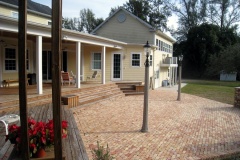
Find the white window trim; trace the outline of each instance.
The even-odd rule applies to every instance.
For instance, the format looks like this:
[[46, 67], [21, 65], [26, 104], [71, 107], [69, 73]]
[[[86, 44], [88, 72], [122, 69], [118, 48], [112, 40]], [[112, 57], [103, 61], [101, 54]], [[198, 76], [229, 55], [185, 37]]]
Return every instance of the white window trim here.
[[[14, 18], [18, 19], [18, 17], [19, 13], [15, 11], [11, 11], [11, 17]], [[13, 16], [16, 14], [17, 14], [17, 17]]]
[[[19, 72], [18, 71], [18, 51], [16, 47], [4, 47], [3, 63], [3, 68], [5, 69], [3, 69], [5, 73]], [[6, 48], [13, 49], [15, 49], [16, 53], [15, 52], [16, 56], [16, 60], [15, 58], [16, 62], [16, 70], [6, 70], [5, 67], [5, 60], [6, 60], [5, 56], [5, 52]]]
[[[149, 66], [152, 66], [153, 65], [153, 55], [149, 55]], [[150, 58], [151, 56], [152, 58], [152, 59]]]
[[[90, 61], [91, 66], [91, 70], [97, 71], [101, 71], [102, 67], [102, 52], [98, 51], [99, 52], [95, 52], [95, 51], [91, 53], [91, 63]], [[94, 53], [100, 53], [101, 55], [101, 69], [94, 69], [93, 67], [93, 63]]]
[[[138, 52], [132, 52], [131, 55], [131, 62], [130, 63], [131, 67], [136, 68], [142, 67], [141, 66], [142, 53]], [[132, 57], [133, 54], [139, 54], [140, 56], [139, 62], [139, 66], [133, 66], [132, 63], [133, 60]]]

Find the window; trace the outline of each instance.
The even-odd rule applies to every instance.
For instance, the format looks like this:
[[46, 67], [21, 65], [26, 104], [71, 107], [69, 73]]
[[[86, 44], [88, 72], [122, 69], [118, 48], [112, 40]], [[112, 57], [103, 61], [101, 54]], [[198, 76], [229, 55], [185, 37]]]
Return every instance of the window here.
[[92, 69], [96, 70], [100, 70], [101, 68], [101, 53], [92, 53]]
[[135, 67], [140, 67], [140, 53], [132, 53], [132, 66]]
[[163, 51], [163, 42], [161, 40], [161, 51]]
[[16, 71], [17, 69], [17, 62], [16, 49], [14, 48], [5, 48], [5, 70], [8, 71]]
[[149, 58], [149, 63], [151, 67], [152, 65], [152, 55], [150, 55]]
[[11, 16], [14, 18], [18, 19], [18, 12], [11, 12]]

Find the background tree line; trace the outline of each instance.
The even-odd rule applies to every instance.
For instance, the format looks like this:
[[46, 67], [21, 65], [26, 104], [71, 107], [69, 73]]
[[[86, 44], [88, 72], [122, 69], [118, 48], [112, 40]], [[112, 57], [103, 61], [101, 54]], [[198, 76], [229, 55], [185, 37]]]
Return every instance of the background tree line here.
[[[168, 31], [173, 35], [176, 40], [174, 47], [174, 57], [182, 54], [184, 55], [183, 68], [183, 76], [186, 78], [215, 78], [219, 76], [220, 71], [224, 70], [227, 72], [237, 71], [240, 76], [240, 64], [235, 60], [240, 60], [239, 48], [240, 44], [240, 40], [237, 22], [240, 22], [240, 1], [234, 0], [128, 0], [125, 4], [110, 9], [109, 16], [115, 12], [120, 7], [124, 8], [148, 23], [157, 29], [163, 31]], [[102, 18], [96, 18], [94, 13], [89, 9], [84, 9], [79, 12], [79, 17], [73, 18], [64, 18], [63, 23], [63, 27], [65, 28], [89, 33], [105, 20]], [[173, 15], [177, 16], [178, 20], [176, 29], [167, 27], [168, 18]]]

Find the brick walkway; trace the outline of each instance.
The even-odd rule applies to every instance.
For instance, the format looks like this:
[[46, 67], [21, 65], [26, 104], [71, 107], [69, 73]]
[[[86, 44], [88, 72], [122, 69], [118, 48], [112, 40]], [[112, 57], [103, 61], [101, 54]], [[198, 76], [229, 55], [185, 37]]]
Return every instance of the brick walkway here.
[[86, 107], [73, 109], [77, 124], [84, 142], [89, 158], [92, 159], [91, 151], [90, 149], [96, 147], [97, 141], [104, 146], [109, 146], [112, 155], [118, 160], [139, 160], [190, 159], [204, 159], [222, 157], [226, 157], [232, 154], [240, 153], [240, 109], [235, 108], [231, 105], [225, 104], [210, 100], [186, 94], [182, 94], [182, 102], [176, 101], [177, 95], [177, 91], [163, 90], [158, 90], [150, 91], [149, 100], [149, 133], [141, 133], [143, 104], [143, 96], [139, 96], [123, 97], [105, 100]]

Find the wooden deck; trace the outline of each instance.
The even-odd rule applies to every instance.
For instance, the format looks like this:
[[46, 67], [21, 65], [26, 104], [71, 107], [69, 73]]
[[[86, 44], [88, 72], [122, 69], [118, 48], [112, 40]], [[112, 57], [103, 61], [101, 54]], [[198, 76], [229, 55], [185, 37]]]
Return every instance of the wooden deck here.
[[[62, 105], [62, 120], [64, 120], [68, 121], [68, 135], [66, 139], [63, 139], [63, 146], [65, 158], [67, 160], [88, 160], [88, 157], [82, 140], [76, 123], [73, 114], [71, 110], [66, 107], [66, 106]], [[16, 155], [13, 149], [14, 145], [10, 144], [9, 141], [5, 142], [5, 130], [3, 124], [0, 124], [0, 160], [8, 160], [13, 159]], [[53, 118], [52, 113], [52, 107], [51, 103], [46, 105], [38, 106], [36, 107], [32, 107], [28, 109], [29, 116], [33, 117], [36, 121], [48, 121], [48, 120]], [[20, 115], [18, 111], [10, 111], [12, 112], [5, 113], [3, 114], [8, 114], [12, 113]]]

